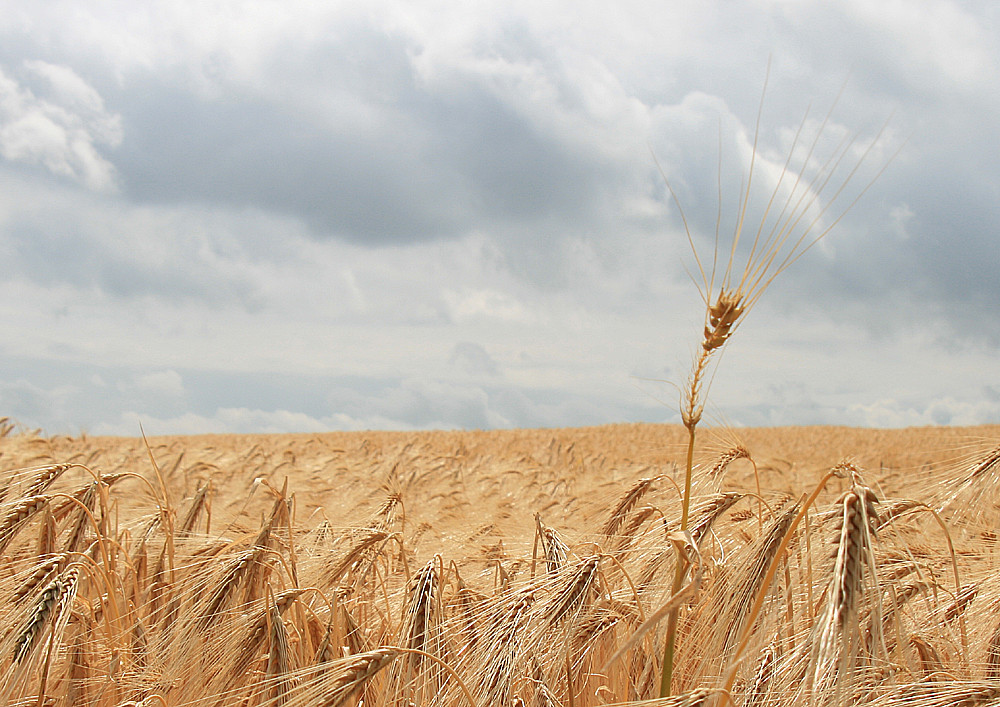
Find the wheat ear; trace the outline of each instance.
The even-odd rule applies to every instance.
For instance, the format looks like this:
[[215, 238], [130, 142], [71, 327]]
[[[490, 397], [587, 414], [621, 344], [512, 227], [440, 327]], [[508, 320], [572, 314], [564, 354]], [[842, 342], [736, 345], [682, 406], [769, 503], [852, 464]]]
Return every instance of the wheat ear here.
[[[436, 556], [425, 565], [414, 577], [410, 600], [403, 623], [402, 636], [405, 642], [404, 647], [410, 650], [405, 660], [404, 682], [412, 687], [416, 687], [412, 694], [415, 702], [422, 703], [425, 684], [423, 682], [424, 654], [438, 656], [441, 652], [441, 638], [440, 633], [441, 609], [439, 568], [441, 561], [440, 556]], [[433, 694], [437, 694], [441, 688], [439, 671], [435, 670], [431, 677]]]
[[484, 664], [477, 671], [476, 693], [484, 697], [484, 705], [505, 704], [510, 698], [511, 686], [524, 635], [529, 612], [535, 600], [534, 592], [529, 590], [514, 595], [511, 602], [494, 605], [494, 615], [488, 617], [487, 625], [491, 627], [484, 636], [482, 649], [479, 653]]
[[13, 504], [8, 510], [0, 522], [0, 553], [2, 553], [31, 517], [43, 509], [49, 502], [49, 497], [44, 495], [35, 495], [25, 497]]
[[288, 636], [282, 617], [282, 612], [274, 600], [267, 613], [270, 625], [268, 646], [268, 657], [265, 672], [267, 687], [267, 704], [280, 707], [287, 701], [290, 682], [288, 675], [291, 668], [291, 653]]
[[23, 677], [35, 661], [36, 650], [41, 644], [41, 638], [48, 629], [49, 634], [47, 655], [42, 673], [40, 699], [44, 696], [44, 687], [52, 655], [61, 642], [64, 630], [69, 620], [73, 601], [78, 591], [80, 572], [78, 566], [72, 565], [46, 586], [38, 596], [32, 606], [27, 621], [15, 636], [11, 664], [6, 674], [0, 696], [10, 699], [12, 689], [16, 689], [23, 683]]
[[724, 695], [719, 689], [697, 688], [692, 690], [663, 698], [644, 700], [640, 702], [634, 702], [606, 705], [606, 707], [627, 707], [631, 705], [642, 705], [642, 707], [706, 707], [711, 704], [712, 699]]
[[922, 707], [973, 707], [979, 705], [994, 704], [1000, 696], [1000, 686], [992, 682], [930, 680], [904, 685], [889, 695], [887, 699], [878, 701], [879, 707], [908, 707], [915, 705]]
[[743, 707], [757, 707], [763, 703], [767, 696], [771, 681], [774, 675], [777, 658], [777, 645], [772, 642], [763, 652], [759, 661], [752, 680], [746, 691]]
[[236, 658], [228, 673], [232, 680], [245, 672], [256, 657], [259, 649], [268, 635], [269, 624], [273, 624], [275, 611], [279, 618], [304, 591], [300, 589], [292, 589], [275, 595], [270, 606], [260, 610], [251, 621], [249, 627], [240, 642]]
[[12, 598], [13, 602], [17, 603], [29, 595], [40, 585], [51, 579], [53, 575], [59, 571], [62, 564], [67, 560], [68, 553], [59, 553], [45, 559], [37, 565], [32, 571], [31, 576], [26, 579], [18, 588]]
[[562, 586], [545, 608], [544, 613], [545, 619], [548, 626], [553, 626], [580, 609], [589, 597], [596, 580], [600, 561], [600, 555], [594, 555], [579, 561]]
[[187, 537], [193, 534], [195, 528], [202, 513], [206, 508], [211, 484], [205, 484], [198, 489], [184, 518], [177, 532], [177, 537]]
[[28, 497], [42, 494], [47, 488], [67, 470], [77, 465], [69, 463], [62, 463], [45, 466], [41, 468], [36, 472], [36, 476], [25, 490], [23, 496]]
[[90, 513], [94, 508], [97, 500], [98, 484], [93, 481], [79, 499], [81, 506], [77, 510], [78, 515], [65, 544], [64, 552], [70, 553], [78, 551], [84, 546], [87, 531], [90, 526]]
[[375, 552], [375, 548], [386, 541], [391, 537], [391, 533], [384, 530], [370, 529], [345, 555], [327, 576], [326, 580], [332, 583], [340, 580], [342, 576], [353, 570], [357, 569]]
[[987, 645], [987, 652], [985, 664], [985, 674], [987, 679], [996, 680], [1000, 677], [1000, 621], [994, 627]]
[[941, 614], [945, 622], [951, 623], [962, 615], [977, 596], [979, 589], [978, 585], [974, 583], [962, 586], [953, 600], [942, 610]]
[[621, 498], [600, 532], [604, 537], [609, 538], [617, 534], [629, 513], [644, 495], [649, 491], [653, 484], [660, 477], [642, 478], [635, 482]]
[[[859, 604], [864, 584], [864, 574], [869, 573], [874, 579], [875, 571], [872, 543], [878, 524], [878, 516], [875, 505], [878, 501], [873, 491], [863, 484], [856, 469], [848, 465], [843, 467], [852, 479], [852, 486], [838, 501], [837, 533], [834, 539], [836, 550], [833, 574], [829, 588], [827, 605], [819, 625], [808, 683], [810, 689], [831, 687], [831, 680], [838, 695], [842, 686], [851, 676], [853, 657], [860, 631], [857, 620]], [[880, 615], [873, 625], [881, 627]]]
[[535, 517], [537, 538], [542, 548], [542, 552], [545, 560], [546, 574], [555, 575], [564, 565], [570, 552], [568, 547], [555, 530], [548, 527], [542, 522], [540, 515], [536, 513]]
[[727, 604], [727, 620], [721, 622], [725, 636], [722, 641], [723, 653], [727, 658], [737, 639], [744, 634], [756, 597], [762, 593], [768, 593], [769, 587], [763, 587], [765, 578], [800, 509], [799, 504], [793, 504], [774, 520], [758, 546], [752, 560], [744, 571], [738, 574], [733, 583], [735, 588]]
[[710, 531], [712, 526], [717, 519], [737, 502], [743, 498], [744, 494], [732, 492], [716, 494], [692, 509], [691, 518], [689, 522], [689, 531], [695, 544], [700, 547], [704, 538]]
[[327, 673], [333, 676], [325, 693], [315, 704], [319, 707], [340, 707], [377, 674], [404, 653], [396, 648], [380, 648], [373, 651], [354, 655], [342, 660], [331, 663]]
[[71, 566], [42, 590], [32, 606], [28, 620], [15, 639], [12, 659], [15, 664], [24, 663], [48, 625], [55, 627], [53, 631], [54, 636], [69, 617], [68, 610], [77, 591], [79, 579], [79, 568]]

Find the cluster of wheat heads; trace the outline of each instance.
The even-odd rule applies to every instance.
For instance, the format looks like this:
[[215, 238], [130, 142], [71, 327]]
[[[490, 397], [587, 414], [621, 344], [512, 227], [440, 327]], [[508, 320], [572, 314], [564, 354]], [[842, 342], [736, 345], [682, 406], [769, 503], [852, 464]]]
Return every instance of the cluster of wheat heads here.
[[[308, 460], [287, 451], [261, 468], [261, 450], [232, 456], [232, 468], [178, 454], [171, 465], [133, 457], [126, 465], [92, 453], [83, 439], [73, 457], [108, 461], [108, 473], [95, 464], [50, 463], [4, 472], [0, 510], [0, 703], [11, 705], [559, 705], [1000, 704], [1000, 582], [991, 567], [998, 510], [994, 495], [1000, 466], [996, 443], [904, 484], [888, 470], [838, 463], [825, 472], [787, 475], [771, 464], [754, 480], [753, 444], [708, 454], [696, 468], [688, 530], [680, 533], [682, 471], [673, 463], [628, 466], [628, 448], [609, 459], [574, 451], [571, 443], [538, 444], [533, 454], [495, 447], [472, 453], [462, 440], [449, 452], [422, 452], [419, 436], [382, 454], [359, 436], [353, 453], [336, 455], [349, 503], [324, 517], [296, 495], [295, 482], [311, 490]], [[657, 699], [666, 613], [679, 609], [673, 697]], [[680, 592], [670, 591], [678, 557], [688, 569]], [[609, 483], [597, 480], [618, 465], [629, 469]]]

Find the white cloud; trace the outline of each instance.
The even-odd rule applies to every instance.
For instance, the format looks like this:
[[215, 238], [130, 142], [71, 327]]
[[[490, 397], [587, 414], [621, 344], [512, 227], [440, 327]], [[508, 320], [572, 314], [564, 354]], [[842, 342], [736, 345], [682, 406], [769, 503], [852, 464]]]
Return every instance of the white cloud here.
[[185, 394], [183, 380], [180, 374], [172, 370], [157, 371], [136, 376], [133, 383], [128, 387], [141, 394], [147, 394], [171, 397], [181, 397]]
[[0, 156], [11, 162], [41, 165], [54, 174], [77, 181], [96, 191], [109, 191], [115, 187], [115, 168], [99, 151], [100, 146], [115, 148], [123, 141], [120, 116], [107, 112], [100, 95], [70, 68], [39, 61], [27, 61], [23, 63], [24, 74], [38, 84], [37, 91], [22, 85], [0, 68]]
[[987, 424], [995, 424], [1000, 417], [1000, 406], [997, 402], [961, 400], [949, 396], [913, 404], [891, 399], [881, 399], [867, 405], [853, 405], [848, 408], [855, 424], [868, 427], [895, 428], [913, 426], [946, 425], [969, 426]]
[[322, 432], [337, 428], [329, 424], [301, 413], [296, 413], [285, 410], [267, 411], [242, 408], [219, 408], [211, 417], [190, 412], [168, 419], [132, 411], [122, 413], [116, 422], [101, 422], [89, 432], [94, 435], [121, 436], [137, 436], [140, 425], [146, 436], [216, 434], [314, 432]]
[[358, 417], [340, 413], [316, 417], [304, 413], [278, 409], [271, 411], [246, 408], [218, 408], [212, 415], [186, 413], [173, 417], [163, 417], [132, 411], [122, 413], [117, 421], [99, 423], [88, 432], [93, 435], [122, 436], [137, 436], [140, 426], [147, 436], [216, 434], [250, 434], [319, 433], [328, 431], [401, 430], [453, 428], [457, 426], [434, 419], [422, 425], [414, 425], [406, 420], [394, 419], [376, 414]]
[[442, 295], [452, 319], [460, 323], [479, 318], [496, 319], [506, 321], [525, 322], [531, 320], [532, 316], [525, 306], [509, 295], [496, 291], [477, 289], [468, 289], [460, 292], [448, 289], [444, 289]]
[[984, 27], [983, 19], [958, 3], [945, 0], [924, 0], [917, 2], [898, 0], [876, 3], [855, 0], [847, 5], [859, 22], [882, 41], [898, 44], [900, 52], [913, 59], [911, 71], [924, 75], [941, 75], [954, 85], [969, 91], [980, 92], [984, 79], [996, 78], [995, 48], [995, 36]]
[[905, 241], [909, 240], [911, 236], [908, 227], [915, 215], [914, 211], [905, 202], [889, 210], [889, 217], [891, 230], [899, 241]]

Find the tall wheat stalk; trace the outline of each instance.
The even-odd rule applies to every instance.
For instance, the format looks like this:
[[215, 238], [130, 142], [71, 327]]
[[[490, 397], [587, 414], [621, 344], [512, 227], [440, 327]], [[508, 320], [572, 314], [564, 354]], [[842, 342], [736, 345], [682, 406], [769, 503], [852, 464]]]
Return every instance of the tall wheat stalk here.
[[[661, 174], [679, 211], [696, 264], [699, 277], [696, 284], [705, 307], [703, 336], [681, 399], [680, 410], [682, 422], [687, 431], [687, 444], [681, 522], [681, 532], [688, 531], [696, 433], [704, 412], [711, 364], [717, 352], [721, 352], [749, 312], [775, 278], [831, 230], [869, 187], [874, 179], [826, 225], [824, 218], [881, 138], [885, 125], [840, 180], [831, 198], [822, 200], [821, 196], [855, 146], [856, 138], [843, 140], [825, 160], [817, 156], [817, 147], [836, 102], [831, 107], [808, 145], [801, 145], [809, 111], [804, 116], [789, 149], [778, 180], [764, 209], [746, 255], [740, 248], [755, 182], [761, 119], [767, 87], [766, 77], [756, 119], [749, 169], [738, 207], [735, 227], [726, 254], [721, 245], [718, 220], [711, 264], [706, 267], [700, 256], [678, 198], [662, 169]], [[679, 607], [668, 615], [661, 676], [660, 697], [670, 696]], [[678, 557], [671, 592], [676, 594], [684, 584], [686, 564]], [[803, 147], [806, 153], [800, 160], [797, 156]]]

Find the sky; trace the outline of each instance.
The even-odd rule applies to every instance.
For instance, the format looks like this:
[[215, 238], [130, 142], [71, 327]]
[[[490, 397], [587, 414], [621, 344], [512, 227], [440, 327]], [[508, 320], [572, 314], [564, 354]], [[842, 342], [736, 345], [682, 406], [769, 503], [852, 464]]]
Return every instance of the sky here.
[[708, 391], [707, 420], [731, 426], [838, 425], [881, 427], [999, 423], [1000, 415], [1000, 6], [992, 2], [909, 0], [638, 2], [265, 2], [36, 2], [5, 0], [0, 21], [0, 413], [46, 434], [139, 435], [387, 429], [482, 429], [679, 421], [678, 400], [700, 343], [705, 311], [698, 286], [718, 241], [726, 254], [741, 213], [741, 195], [748, 195], [741, 244], [788, 212], [789, 243], [827, 234], [771, 283], [718, 358]]

